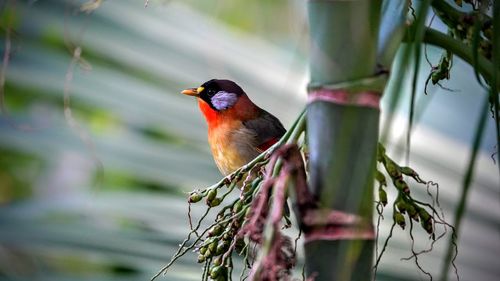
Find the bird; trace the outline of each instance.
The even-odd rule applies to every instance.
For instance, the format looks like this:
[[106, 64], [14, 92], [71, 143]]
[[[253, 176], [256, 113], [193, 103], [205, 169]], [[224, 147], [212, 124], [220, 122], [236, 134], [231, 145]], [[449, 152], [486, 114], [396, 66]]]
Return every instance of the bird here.
[[287, 132], [278, 118], [253, 103], [243, 89], [233, 81], [225, 79], [212, 79], [195, 88], [188, 88], [180, 93], [197, 98], [199, 108], [206, 120], [208, 127], [208, 142], [216, 165], [222, 174], [226, 176], [248, 163], [279, 140]]

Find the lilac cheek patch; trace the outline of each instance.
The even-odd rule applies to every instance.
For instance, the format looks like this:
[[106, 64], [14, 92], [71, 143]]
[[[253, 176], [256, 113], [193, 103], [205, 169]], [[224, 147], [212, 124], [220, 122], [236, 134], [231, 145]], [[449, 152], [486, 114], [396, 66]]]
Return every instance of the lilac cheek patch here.
[[211, 102], [214, 108], [218, 110], [224, 110], [229, 108], [233, 106], [236, 102], [238, 98], [237, 94], [223, 91], [219, 91], [211, 98]]

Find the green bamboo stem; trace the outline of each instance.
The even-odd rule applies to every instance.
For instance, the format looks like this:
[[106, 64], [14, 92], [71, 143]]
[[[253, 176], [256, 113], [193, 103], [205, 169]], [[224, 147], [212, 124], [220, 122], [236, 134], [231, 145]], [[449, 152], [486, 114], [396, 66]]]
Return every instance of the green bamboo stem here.
[[[318, 101], [308, 105], [307, 118], [307, 139], [309, 146], [310, 190], [317, 199], [322, 209], [333, 209], [359, 215], [371, 222], [373, 211], [373, 176], [378, 136], [379, 109], [334, 104], [326, 102]], [[337, 84], [374, 76], [376, 65], [377, 40], [381, 6], [381, 1], [366, 0], [348, 1], [319, 1], [309, 0], [308, 6], [311, 40], [311, 85], [318, 86]], [[370, 240], [350, 239], [352, 240], [317, 240], [305, 244], [306, 270], [308, 277], [314, 276], [316, 281], [347, 280], [372, 280], [374, 242]]]

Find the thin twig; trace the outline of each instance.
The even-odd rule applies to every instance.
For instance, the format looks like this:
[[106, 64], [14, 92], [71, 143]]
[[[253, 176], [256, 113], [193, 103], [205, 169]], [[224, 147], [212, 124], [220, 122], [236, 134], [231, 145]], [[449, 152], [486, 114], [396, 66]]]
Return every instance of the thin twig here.
[[415, 240], [413, 234], [413, 222], [411, 218], [409, 219], [410, 223], [409, 233], [411, 241], [411, 248], [412, 256], [411, 256], [408, 258], [403, 258], [400, 260], [408, 260], [414, 257], [416, 266], [418, 267], [420, 271], [430, 277], [430, 281], [434, 280], [431, 274], [425, 270], [423, 268], [420, 264], [418, 260], [418, 255], [415, 250]]
[[[208, 207], [206, 211], [203, 216], [202, 216], [198, 222], [197, 226], [193, 230], [189, 232], [188, 236], [183, 241], [180, 245], [179, 248], [170, 261], [167, 265], [160, 269], [160, 271], [150, 279], [152, 281], [154, 280], [162, 274], [166, 273], [166, 272], [171, 265], [181, 256], [188, 251], [182, 252], [182, 251], [186, 244], [190, 241], [191, 237], [191, 236], [200, 226], [203, 220], [208, 214], [212, 207]], [[198, 237], [195, 242], [190, 246], [194, 247], [195, 243], [197, 243], [197, 241], [200, 241], [202, 236], [198, 236]], [[207, 232], [209, 228], [207, 228], [202, 234], [202, 235], [206, 232]]]
[[376, 255], [377, 257], [378, 255], [378, 241], [380, 232], [380, 228], [381, 220], [385, 219], [384, 218], [383, 213], [383, 204], [379, 201], [377, 201], [376, 208], [376, 210], [378, 214], [376, 229], [375, 247]]
[[[386, 251], [389, 240], [392, 238], [394, 227], [395, 229], [396, 221], [394, 220], [392, 225], [391, 226], [389, 234], [386, 239], [383, 246], [381, 251], [377, 258], [376, 262], [374, 266], [374, 278], [376, 277], [378, 266], [380, 262], [384, 252]], [[396, 202], [394, 202], [393, 205], [393, 212], [396, 212]]]
[[302, 229], [300, 228], [299, 227], [299, 232], [297, 237], [294, 240], [294, 250], [295, 256], [297, 251], [298, 242], [301, 237], [302, 233]]

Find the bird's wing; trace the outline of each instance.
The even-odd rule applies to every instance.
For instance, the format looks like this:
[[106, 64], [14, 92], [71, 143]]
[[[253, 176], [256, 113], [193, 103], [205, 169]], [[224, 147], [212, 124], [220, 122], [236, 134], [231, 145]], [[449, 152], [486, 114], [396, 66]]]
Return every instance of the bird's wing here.
[[246, 128], [251, 130], [255, 132], [256, 136], [256, 148], [261, 151], [265, 151], [267, 149], [275, 143], [284, 135], [286, 131], [282, 124], [276, 117], [264, 110], [262, 112], [257, 118], [249, 120], [244, 121], [243, 124]]

